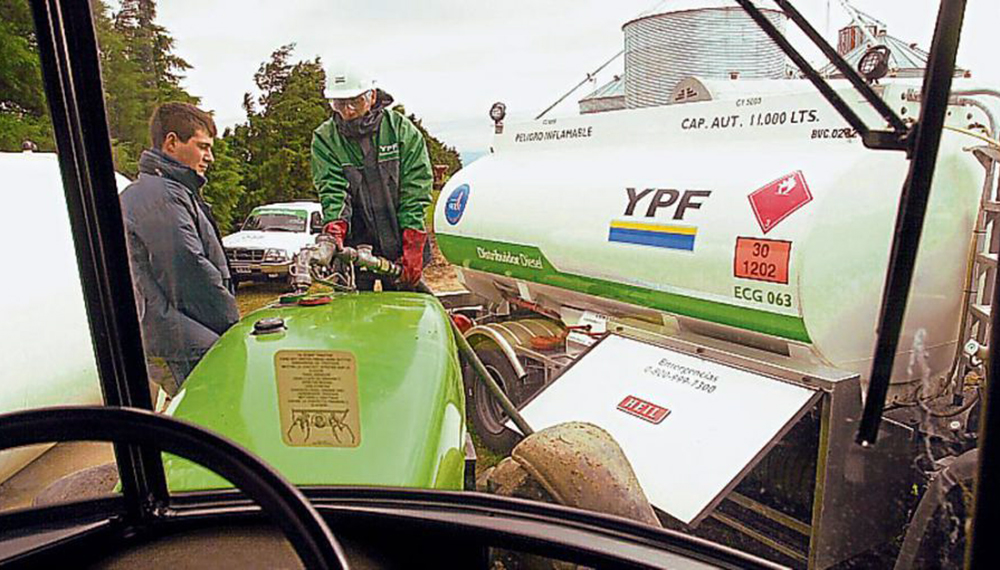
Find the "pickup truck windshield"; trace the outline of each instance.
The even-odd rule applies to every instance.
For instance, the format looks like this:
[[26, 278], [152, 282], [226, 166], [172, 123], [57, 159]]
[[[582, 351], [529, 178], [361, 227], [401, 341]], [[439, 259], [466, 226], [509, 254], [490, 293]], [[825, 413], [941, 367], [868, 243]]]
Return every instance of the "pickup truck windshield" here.
[[306, 231], [306, 213], [297, 211], [254, 211], [247, 219], [241, 229], [245, 230], [300, 232]]

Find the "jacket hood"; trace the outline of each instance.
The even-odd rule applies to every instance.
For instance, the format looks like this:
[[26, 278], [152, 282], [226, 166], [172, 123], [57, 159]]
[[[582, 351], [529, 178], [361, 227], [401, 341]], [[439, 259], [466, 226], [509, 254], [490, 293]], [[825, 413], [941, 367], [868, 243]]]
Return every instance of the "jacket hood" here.
[[391, 95], [380, 89], [376, 89], [376, 99], [369, 111], [360, 117], [345, 122], [338, 113], [334, 113], [333, 117], [340, 134], [346, 137], [355, 139], [364, 136], [368, 136], [376, 131], [384, 111], [395, 101]]
[[156, 149], [147, 149], [141, 155], [139, 161], [139, 171], [143, 174], [167, 178], [178, 182], [197, 194], [200, 188], [206, 183], [206, 179], [194, 170]]

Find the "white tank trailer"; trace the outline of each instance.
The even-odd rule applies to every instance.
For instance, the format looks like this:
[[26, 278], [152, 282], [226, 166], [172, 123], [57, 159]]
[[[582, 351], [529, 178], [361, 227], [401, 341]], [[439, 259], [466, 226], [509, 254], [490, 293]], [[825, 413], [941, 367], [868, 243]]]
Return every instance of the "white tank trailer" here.
[[[904, 153], [867, 150], [856, 135], [817, 93], [755, 94], [729, 99], [507, 126], [494, 142], [493, 152], [453, 176], [436, 205], [435, 229], [440, 250], [462, 273], [471, 291], [495, 298], [498, 284], [565, 316], [570, 325], [580, 309], [606, 314], [645, 316], [680, 327], [867, 376], [873, 355], [875, 332], [899, 197], [908, 166]], [[909, 363], [917, 336], [929, 354], [930, 377], [949, 372], [956, 350], [971, 237], [983, 189], [984, 168], [967, 148], [978, 142], [970, 136], [945, 130], [893, 379], [892, 401], [911, 401], [927, 370]], [[946, 124], [963, 129], [988, 122], [980, 109], [964, 108], [953, 111]], [[899, 100], [913, 85], [886, 86], [887, 98]], [[903, 117], [917, 114], [917, 103], [899, 104]]]
[[[874, 353], [876, 329], [899, 200], [909, 164], [903, 152], [868, 150], [840, 115], [805, 81], [716, 81], [690, 78], [677, 84], [672, 105], [505, 125], [495, 137], [490, 154], [453, 175], [435, 205], [434, 226], [440, 252], [459, 269], [466, 287], [489, 307], [467, 334], [519, 407], [550, 385], [590, 341], [572, 332], [568, 342], [552, 346], [572, 325], [588, 325], [620, 334], [639, 333], [642, 339], [812, 387], [829, 396], [736, 479], [711, 517], [752, 538], [766, 555], [793, 566], [827, 567], [901, 533], [912, 494], [913, 418], [886, 419], [879, 453], [863, 455], [853, 441]], [[889, 405], [912, 411], [912, 404], [952, 395], [963, 336], [961, 332], [978, 216], [986, 182], [983, 133], [993, 125], [989, 105], [956, 100], [949, 109], [889, 394]], [[920, 116], [919, 83], [899, 80], [877, 86], [878, 92], [904, 120]], [[871, 126], [885, 124], [844, 81], [832, 85]], [[471, 406], [478, 431], [489, 431], [490, 402], [471, 389]], [[748, 497], [752, 486], [770, 489], [770, 498]], [[957, 79], [952, 91], [972, 90], [970, 82]], [[501, 447], [507, 443], [499, 432], [486, 440]]]
[[[50, 406], [78, 404], [101, 404], [102, 397], [85, 307], [57, 156], [52, 153], [0, 153], [0, 176], [4, 181], [4, 198], [12, 212], [0, 226], [0, 243], [6, 244], [14, 258], [8, 263], [0, 296], [0, 312], [4, 317], [4, 326], [0, 328], [0, 345], [8, 348], [3, 365], [3, 384], [0, 390], [0, 413]], [[0, 451], [0, 482], [5, 481], [52, 446], [40, 445]], [[117, 178], [119, 191], [130, 182], [119, 174]]]

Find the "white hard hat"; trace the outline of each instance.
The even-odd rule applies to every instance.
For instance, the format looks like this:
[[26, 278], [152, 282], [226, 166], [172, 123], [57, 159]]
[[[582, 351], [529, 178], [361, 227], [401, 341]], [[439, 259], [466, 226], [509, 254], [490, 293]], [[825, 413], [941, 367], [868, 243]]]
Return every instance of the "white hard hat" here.
[[376, 87], [376, 82], [365, 74], [354, 70], [338, 69], [331, 69], [327, 72], [326, 81], [326, 86], [324, 90], [324, 96], [328, 99], [344, 99], [357, 97], [363, 93]]

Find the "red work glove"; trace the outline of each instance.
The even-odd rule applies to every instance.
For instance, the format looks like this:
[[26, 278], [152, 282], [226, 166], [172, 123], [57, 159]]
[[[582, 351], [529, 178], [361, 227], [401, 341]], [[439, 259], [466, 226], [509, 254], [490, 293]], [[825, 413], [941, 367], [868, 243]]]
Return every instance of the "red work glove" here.
[[403, 234], [403, 253], [399, 262], [403, 267], [403, 273], [400, 279], [404, 283], [413, 288], [421, 280], [423, 265], [423, 250], [427, 235], [426, 232], [413, 229], [404, 229]]
[[323, 228], [323, 233], [332, 237], [335, 241], [339, 249], [344, 247], [344, 239], [345, 239], [348, 229], [348, 223], [344, 220], [338, 220], [327, 223]]

